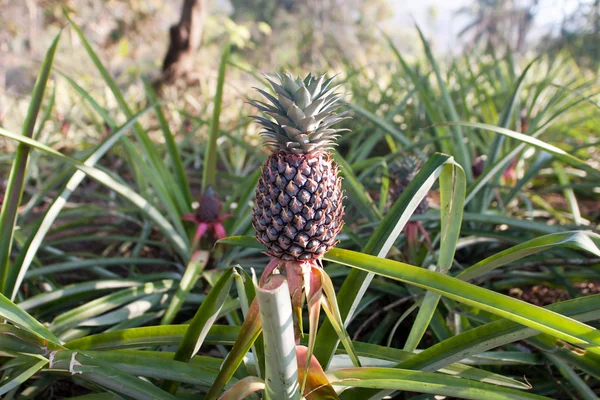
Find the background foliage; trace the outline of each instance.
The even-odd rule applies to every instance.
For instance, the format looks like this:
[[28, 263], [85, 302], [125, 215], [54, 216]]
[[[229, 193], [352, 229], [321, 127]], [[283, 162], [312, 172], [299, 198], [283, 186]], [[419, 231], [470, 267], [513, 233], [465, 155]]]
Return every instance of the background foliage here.
[[[401, 398], [431, 398], [435, 394], [464, 398], [596, 398], [600, 390], [599, 338], [600, 194], [599, 2], [583, 1], [548, 32], [536, 32], [536, 19], [547, 2], [474, 1], [455, 11], [466, 19], [455, 49], [442, 51], [434, 29], [389, 26], [394, 6], [384, 1], [236, 1], [212, 4], [189, 82], [153, 89], [167, 45], [169, 24], [177, 21], [180, 3], [161, 1], [74, 1], [14, 2], [4, 0], [0, 17], [0, 134], [3, 205], [0, 217], [0, 316], [0, 396], [7, 398], [200, 398], [265, 371], [261, 337], [247, 335], [243, 323], [254, 295], [250, 280], [251, 268], [259, 273], [268, 261], [252, 238], [251, 204], [260, 166], [269, 155], [249, 117], [255, 86], [265, 87], [262, 71], [281, 70], [337, 73], [352, 116], [334, 157], [341, 166], [347, 198], [345, 225], [338, 247], [327, 254], [325, 269], [335, 285], [340, 312], [364, 368], [354, 368], [327, 319], [321, 322], [315, 353], [329, 381], [343, 386], [346, 378], [357, 379], [340, 397], [362, 399], [376, 387]], [[216, 244], [214, 235], [194, 243], [195, 225], [180, 218], [196, 209], [202, 187], [212, 182], [223, 202], [224, 226], [230, 238]], [[411, 155], [424, 164], [397, 199], [393, 194], [394, 164]], [[413, 213], [426, 196], [431, 207], [424, 213]]]

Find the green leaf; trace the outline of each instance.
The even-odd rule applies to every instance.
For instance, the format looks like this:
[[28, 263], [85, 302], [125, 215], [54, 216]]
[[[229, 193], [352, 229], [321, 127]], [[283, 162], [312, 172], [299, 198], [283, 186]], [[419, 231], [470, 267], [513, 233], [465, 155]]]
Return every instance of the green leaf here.
[[546, 357], [556, 366], [558, 370], [571, 384], [575, 390], [579, 394], [581, 400], [597, 400], [598, 396], [594, 392], [576, 372], [564, 361], [558, 357], [550, 353], [545, 353]]
[[[11, 273], [10, 268], [10, 256], [18, 210], [22, 197], [30, 147], [21, 142], [17, 148], [15, 156], [6, 186], [5, 195], [0, 212], [0, 255], [0, 293], [9, 294], [5, 287], [9, 286], [8, 280]], [[41, 106], [46, 85], [51, 71], [54, 58], [62, 30], [55, 38], [47, 52], [33, 90], [32, 96], [22, 130], [22, 136], [26, 138], [32, 138], [38, 113]]]
[[180, 281], [176, 292], [173, 296], [161, 320], [161, 325], [167, 325], [171, 323], [181, 308], [187, 297], [197, 281], [201, 273], [208, 262], [210, 254], [205, 251], [197, 251], [192, 254], [192, 256]]
[[[220, 278], [207, 295], [190, 323], [174, 357], [176, 361], [188, 362], [199, 350], [211, 327], [218, 316], [233, 283], [233, 269], [228, 269]], [[170, 393], [175, 394], [179, 385], [172, 381], [166, 380], [163, 384], [163, 388]]]
[[23, 328], [32, 333], [34, 333], [40, 337], [49, 341], [57, 345], [61, 343], [59, 339], [43, 325], [30, 315], [24, 311], [0, 293], [0, 316]]
[[154, 207], [145, 199], [129, 187], [119, 182], [102, 170], [88, 166], [81, 162], [65, 155], [43, 144], [23, 136], [17, 135], [0, 127], [0, 135], [4, 136], [43, 151], [52, 156], [68, 163], [74, 166], [92, 178], [119, 194], [132, 203], [144, 214], [156, 224], [163, 232], [182, 256], [185, 257], [188, 251], [188, 245], [187, 240], [178, 233], [167, 219]]
[[[369, 368], [354, 368], [340, 369], [326, 373], [332, 385], [367, 388], [389, 389], [449, 396], [467, 399], [486, 400], [548, 399], [548, 398], [512, 389], [470, 380], [457, 378], [435, 373], [385, 368], [367, 367]], [[345, 399], [343, 393], [341, 399]]]
[[581, 169], [587, 172], [592, 176], [598, 179], [600, 178], [600, 171], [590, 166], [582, 160], [572, 155], [567, 152], [552, 145], [546, 143], [534, 137], [513, 131], [508, 129], [482, 123], [460, 122], [446, 123], [446, 125], [457, 125], [479, 129], [487, 130], [495, 132], [499, 134], [507, 136], [545, 151], [553, 155], [558, 159], [565, 163]]
[[[440, 244], [437, 271], [441, 273], [446, 274], [452, 266], [462, 223], [462, 217], [466, 193], [466, 180], [464, 172], [458, 164], [446, 164], [442, 171], [439, 179], [440, 183], [440, 217], [441, 221]], [[441, 295], [427, 291], [403, 349], [411, 352], [416, 349], [432, 319]]]
[[539, 237], [495, 254], [462, 271], [456, 277], [462, 280], [469, 280], [502, 266], [531, 255], [558, 247], [565, 247], [588, 252], [600, 258], [600, 250], [597, 243], [600, 243], [600, 235], [589, 232], [579, 231], [568, 232], [552, 234]]
[[340, 167], [340, 172], [344, 179], [342, 183], [345, 191], [349, 194], [351, 199], [356, 203], [357, 208], [364, 212], [371, 222], [376, 222], [382, 219], [376, 206], [369, 196], [365, 188], [360, 182], [352, 170], [352, 168], [340, 154], [334, 151], [332, 154], [335, 161]]
[[[435, 153], [429, 159], [395, 202], [386, 216], [379, 224], [377, 229], [370, 238], [362, 252], [385, 258], [393, 245], [416, 209], [447, 165], [454, 162], [451, 156]], [[351, 270], [338, 293], [337, 298], [341, 316], [344, 324], [348, 324], [372, 280], [375, 275], [358, 270]], [[325, 320], [321, 327], [317, 336], [317, 344], [315, 350], [315, 355], [321, 364], [326, 367], [334, 353], [338, 344], [337, 336], [329, 320]], [[250, 246], [249, 242], [244, 242], [246, 247]]]
[[[147, 133], [139, 123], [135, 123], [133, 127], [134, 134], [141, 144], [143, 151], [142, 156], [138, 149], [128, 141], [123, 141], [134, 171], [142, 170], [142, 173], [136, 173], [136, 177], [140, 187], [146, 187], [148, 182], [156, 189], [155, 193], [159, 197], [171, 218], [172, 223], [176, 226], [179, 236], [185, 236], [185, 231], [179, 216], [189, 210], [191, 205], [187, 202], [183, 193], [177, 186], [175, 181], [158, 152], [157, 147], [149, 137]], [[112, 93], [126, 118], [131, 120], [133, 112], [127, 103], [119, 87], [109, 72], [104, 66], [83, 33], [80, 27], [73, 22], [69, 15], [65, 11], [65, 16], [81, 42], [88, 55]], [[182, 258], [187, 258], [190, 254], [182, 254]], [[187, 236], [183, 239], [187, 246]]]
[[211, 124], [211, 128], [207, 147], [205, 153], [203, 174], [202, 177], [202, 192], [204, 193], [209, 186], [215, 187], [216, 181], [217, 153], [217, 140], [219, 135], [220, 117], [222, 107], [223, 95], [223, 89], [225, 81], [225, 76], [227, 64], [230, 52], [230, 44], [226, 43], [223, 50], [219, 66], [219, 72], [215, 97], [213, 104], [213, 112]]
[[216, 400], [227, 384], [262, 331], [262, 327], [259, 312], [257, 300], [255, 299], [250, 307], [247, 315], [231, 350], [227, 356], [212, 386], [206, 396], [204, 400]]
[[573, 320], [564, 316], [510, 297], [467, 283], [440, 273], [420, 268], [390, 260], [386, 260], [352, 251], [334, 248], [325, 255], [324, 259], [346, 265], [433, 291], [454, 300], [492, 313], [564, 340], [571, 343], [584, 346], [590, 352], [600, 354], [600, 337], [597, 330], [590, 326]]
[[[436, 371], [450, 375], [497, 385], [521, 389], [530, 389], [532, 386], [527, 383], [495, 373], [460, 363], [452, 363]], [[368, 366], [381, 366], [381, 360], [385, 360], [397, 364], [408, 360], [415, 356], [414, 354], [398, 349], [360, 342], [353, 342], [358, 353], [363, 357], [368, 357], [379, 361], [379, 365], [369, 365], [369, 361], [363, 361]], [[341, 365], [337, 363], [331, 369], [351, 367], [351, 365]], [[508, 352], [501, 352], [501, 358]], [[520, 351], [518, 354], [523, 355]]]
[[37, 357], [32, 357], [34, 358], [33, 362], [30, 362], [26, 364], [25, 368], [21, 368], [17, 376], [15, 376], [7, 382], [0, 386], [0, 396], [5, 394], [17, 387], [26, 381], [42, 369], [48, 362], [48, 360], [40, 356], [37, 356], [41, 359], [37, 359]]
[[[103, 350], [150, 347], [165, 345], [179, 345], [182, 341], [185, 334], [188, 330], [189, 325], [184, 324], [182, 325], [170, 325], [143, 327], [120, 330], [91, 335], [81, 338], [75, 339], [66, 343], [65, 347], [74, 350]], [[212, 325], [207, 334], [204, 340], [205, 343], [212, 344], [232, 345], [236, 340], [240, 332], [240, 327], [234, 326]]]
[[[584, 225], [575, 193], [573, 189], [569, 187], [565, 187], [563, 190], [564, 197], [566, 198], [568, 203], [571, 210], [573, 221], [576, 225]], [[570, 181], [568, 176], [563, 166], [558, 162], [553, 163], [553, 167], [559, 182], [562, 185], [569, 185]]]
[[559, 359], [597, 379], [600, 379], [600, 356], [587, 352], [581, 348], [569, 345], [563, 341], [544, 334], [540, 334], [526, 339], [526, 343], [535, 347], [547, 354], [551, 354], [559, 358]]
[[122, 371], [99, 359], [93, 358], [81, 352], [67, 350], [54, 353], [51, 369], [65, 370], [87, 381], [92, 382], [115, 392], [137, 400], [173, 400], [177, 398], [155, 386], [151, 383]]
[[[427, 90], [428, 82], [427, 78], [420, 79], [418, 75], [410, 67], [406, 61], [402, 56], [390, 36], [384, 34], [384, 36], [396, 58], [400, 63], [405, 76], [409, 78], [419, 93], [420, 99], [423, 103], [428, 117], [434, 123], [443, 121], [439, 114], [438, 116], [437, 106], [431, 102], [432, 95]], [[451, 149], [448, 141], [442, 140], [440, 144], [441, 147], [444, 152], [450, 153]], [[438, 140], [443, 137], [437, 126], [433, 125], [431, 129]]]
[[[234, 267], [234, 277], [239, 298], [244, 318], [246, 318], [250, 308], [250, 306], [254, 300], [256, 295], [255, 286], [250, 275], [238, 265]], [[261, 334], [256, 340], [252, 348], [253, 353], [257, 361], [257, 370], [260, 377], [264, 377], [265, 365], [265, 357], [264, 353], [265, 349], [263, 336]]]
[[[11, 271], [11, 277], [8, 282], [7, 291], [11, 291], [11, 299], [14, 299], [30, 267], [32, 262], [46, 235], [71, 195], [83, 181], [86, 175], [83, 171], [76, 170], [68, 181], [64, 186], [64, 188], [48, 208], [34, 231], [30, 233], [28, 239], [21, 249]], [[84, 164], [93, 168], [96, 164], [131, 127], [136, 121], [152, 108], [147, 108], [136, 115], [99, 144], [94, 152], [85, 159]]]
[[65, 299], [77, 294], [105, 290], [117, 289], [143, 285], [142, 281], [120, 279], [116, 280], [106, 280], [85, 282], [63, 286], [62, 288], [43, 293], [28, 298], [24, 301], [17, 304], [22, 310], [27, 311], [32, 310], [62, 299]]
[[122, 305], [136, 300], [147, 295], [165, 292], [171, 288], [174, 284], [172, 280], [166, 280], [158, 282], [150, 282], [140, 286], [125, 289], [99, 298], [72, 309], [56, 317], [50, 327], [51, 330], [57, 334], [62, 334], [68, 329], [73, 327], [87, 319], [95, 317]]
[[[510, 99], [505, 105], [500, 116], [498, 124], [501, 127], [508, 128], [512, 120], [514, 111], [519, 101], [519, 96], [526, 74], [532, 66], [537, 60], [536, 58], [535, 60], [531, 61], [523, 71], [515, 84], [515, 87], [511, 95]], [[500, 154], [505, 138], [505, 136], [499, 135], [495, 135], [489, 147], [486, 160], [486, 165], [494, 165], [497, 161], [497, 159]], [[492, 187], [487, 187], [484, 196], [484, 200], [481, 208], [482, 212], [485, 212], [492, 197]], [[497, 174], [493, 183], [497, 183], [500, 174]]]
[[151, 84], [144, 78], [144, 86], [148, 97], [151, 103], [155, 104], [155, 110], [161, 130], [162, 130], [170, 162], [173, 169], [177, 186], [184, 196], [186, 204], [188, 204], [190, 208], [185, 211], [187, 212], [191, 211], [192, 197], [188, 181], [182, 161], [181, 156], [173, 135], [171, 131], [167, 120], [161, 108], [158, 104], [158, 100]]
[[[459, 117], [451, 97], [448, 91], [446, 84], [443, 79], [438, 65], [431, 51], [431, 49], [420, 28], [416, 26], [418, 32], [424, 47], [428, 59], [435, 73], [442, 95], [442, 99], [447, 111], [448, 116], [450, 121], [459, 122]], [[456, 158], [466, 174], [466, 178], [468, 182], [472, 181], [472, 173], [471, 168], [472, 164], [470, 155], [465, 144], [462, 129], [458, 126], [452, 129], [455, 144], [458, 148]]]
[[[325, 296], [321, 301], [323, 308], [327, 315], [329, 323], [331, 324], [338, 338], [342, 343], [355, 366], [360, 367], [360, 361], [353, 347], [352, 342], [347, 332], [342, 319], [335, 294], [333, 283], [325, 271], [321, 271], [322, 283], [322, 289]], [[309, 352], [308, 356], [312, 361], [312, 352]]]
[[[202, 361], [188, 363], [174, 360], [163, 357], [158, 358], [154, 352], [146, 351], [137, 351], [133, 352], [119, 351], [85, 351], [85, 354], [95, 359], [108, 364], [126, 373], [137, 376], [143, 376], [148, 378], [165, 379], [196, 385], [206, 389], [209, 388], [215, 378], [217, 371], [211, 366], [205, 366]], [[174, 353], [168, 353], [172, 357]]]
[[62, 348], [60, 345], [48, 341], [32, 330], [28, 330], [6, 323], [2, 323], [0, 326], [0, 347], [3, 352], [11, 353], [15, 355], [21, 353], [43, 355], [47, 355], [49, 351], [56, 350]]
[[[537, 60], [537, 58], [528, 64], [519, 77], [515, 84], [509, 101], [506, 102], [499, 119], [498, 124], [500, 127], [507, 128], [511, 122], [514, 111], [519, 99], [519, 95], [526, 75], [529, 70]], [[497, 160], [497, 158], [500, 153], [504, 137], [502, 136], [495, 136], [491, 142], [486, 161], [490, 164], [494, 164]]]
[[[365, 109], [357, 105], [353, 104], [347, 104], [348, 107], [369, 120], [385, 131], [389, 133], [405, 146], [411, 146], [412, 142], [403, 134], [399, 131], [391, 124], [379, 117]], [[424, 157], [423, 153], [417, 149], [417, 153], [422, 157]]]
[[[398, 364], [396, 368], [426, 371], [437, 371], [465, 358], [479, 354], [487, 350], [534, 336], [539, 337], [538, 331], [504, 319], [500, 319], [469, 330], [438, 343]], [[594, 295], [549, 305], [546, 309], [559, 313], [580, 321], [590, 321], [600, 318], [600, 295]], [[372, 390], [359, 389], [353, 391], [354, 399], [358, 400], [371, 397], [376, 393]]]

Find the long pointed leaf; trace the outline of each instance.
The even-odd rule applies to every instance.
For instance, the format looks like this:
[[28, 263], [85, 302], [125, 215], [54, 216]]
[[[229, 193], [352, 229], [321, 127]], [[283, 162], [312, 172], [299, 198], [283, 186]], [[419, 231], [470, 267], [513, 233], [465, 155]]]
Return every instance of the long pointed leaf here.
[[[4, 200], [0, 212], [0, 265], [0, 293], [8, 294], [6, 289], [10, 272], [10, 256], [18, 209], [22, 197], [25, 175], [30, 147], [23, 143], [19, 143], [8, 179]], [[60, 37], [60, 32], [53, 41], [45, 56], [40, 73], [36, 81], [26, 118], [23, 125], [22, 136], [28, 138], [32, 137], [38, 113], [42, 102], [45, 89], [52, 67], [54, 58]]]

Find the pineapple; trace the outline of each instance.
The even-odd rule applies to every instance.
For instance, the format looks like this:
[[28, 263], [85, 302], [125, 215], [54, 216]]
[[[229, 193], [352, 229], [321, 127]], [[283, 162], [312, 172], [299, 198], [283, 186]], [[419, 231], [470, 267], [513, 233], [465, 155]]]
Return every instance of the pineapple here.
[[193, 246], [197, 245], [202, 237], [211, 229], [218, 240], [227, 236], [222, 222], [232, 214], [221, 214], [222, 206], [222, 202], [212, 187], [208, 187], [206, 191], [199, 198], [199, 206], [195, 213], [186, 213], [181, 216], [182, 220], [192, 222], [196, 224], [196, 232], [194, 236], [194, 242]]
[[343, 193], [337, 165], [331, 158], [330, 152], [341, 130], [331, 127], [345, 118], [343, 114], [334, 113], [342, 104], [340, 95], [335, 93], [336, 87], [331, 87], [332, 78], [307, 76], [303, 79], [286, 74], [277, 76], [279, 82], [269, 81], [276, 93], [276, 97], [257, 89], [270, 103], [255, 101], [250, 103], [270, 118], [254, 117], [264, 129], [261, 133], [266, 139], [266, 144], [274, 150], [263, 167], [256, 192], [253, 223], [258, 241], [267, 247], [267, 254], [278, 260], [291, 261], [305, 261], [318, 260], [336, 244], [336, 237], [343, 225]]
[[[391, 199], [393, 203], [403, 193], [405, 189], [418, 173], [422, 166], [421, 160], [411, 154], [402, 158], [390, 166], [391, 178]], [[415, 211], [416, 214], [422, 214], [426, 212], [429, 207], [428, 200], [428, 195], [420, 203]]]
[[276, 97], [257, 89], [270, 103], [255, 101], [251, 103], [268, 117], [254, 117], [264, 129], [261, 133], [273, 151], [263, 167], [256, 191], [253, 223], [258, 241], [265, 245], [271, 258], [264, 270], [259, 283], [260, 288], [281, 281], [281, 275], [285, 276], [290, 292], [296, 340], [298, 344], [302, 333], [302, 310], [305, 299], [309, 314], [308, 361], [314, 349], [321, 305], [328, 311], [328, 317], [335, 319], [334, 328], [356, 366], [361, 366], [343, 324], [337, 303], [332, 281], [323, 269], [321, 259], [324, 254], [336, 244], [336, 237], [343, 225], [343, 193], [337, 165], [333, 161], [329, 152], [333, 147], [341, 129], [333, 128], [335, 124], [346, 118], [343, 113], [339, 114], [334, 113], [342, 104], [340, 95], [335, 93], [336, 87], [331, 87], [332, 79], [324, 76], [314, 77], [310, 74], [303, 79], [286, 75], [276, 75], [278, 82], [269, 81], [276, 93]]

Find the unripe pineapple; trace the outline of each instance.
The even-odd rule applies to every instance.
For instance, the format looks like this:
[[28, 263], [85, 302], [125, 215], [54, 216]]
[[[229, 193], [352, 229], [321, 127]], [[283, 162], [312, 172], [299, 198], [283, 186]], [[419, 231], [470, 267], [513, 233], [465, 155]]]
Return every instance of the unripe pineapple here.
[[[403, 157], [398, 161], [394, 163], [390, 166], [391, 183], [390, 187], [392, 202], [395, 202], [398, 197], [402, 194], [408, 185], [414, 178], [422, 167], [421, 160], [414, 156], [409, 155]], [[426, 195], [415, 211], [416, 214], [421, 214], [427, 211], [429, 205], [428, 196]]]
[[266, 142], [274, 151], [263, 167], [256, 192], [253, 222], [258, 241], [267, 247], [267, 254], [280, 260], [301, 261], [318, 259], [336, 243], [336, 237], [343, 225], [343, 194], [337, 165], [332, 160], [328, 151], [333, 147], [341, 129], [331, 128], [345, 117], [334, 112], [341, 106], [341, 96], [335, 92], [336, 87], [331, 87], [332, 78], [306, 76], [303, 80], [299, 77], [295, 79], [289, 74], [277, 75], [279, 83], [269, 80], [278, 97], [257, 89], [270, 103], [256, 101], [251, 103], [270, 118], [254, 117], [264, 129], [261, 134], [266, 138]]

